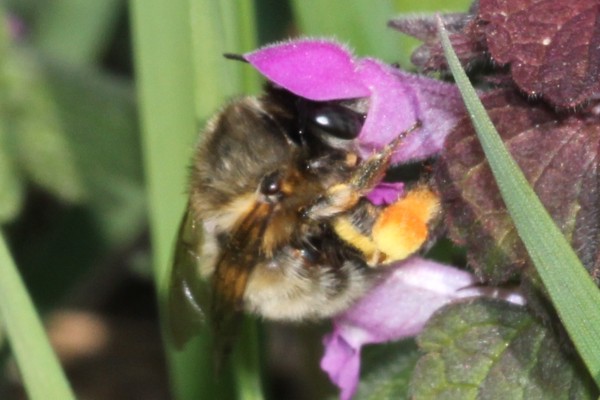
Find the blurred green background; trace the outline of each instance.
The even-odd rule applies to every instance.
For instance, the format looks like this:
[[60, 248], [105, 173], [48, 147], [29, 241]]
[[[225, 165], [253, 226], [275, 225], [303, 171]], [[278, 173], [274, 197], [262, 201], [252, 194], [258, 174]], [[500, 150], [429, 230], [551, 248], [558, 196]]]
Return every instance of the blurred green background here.
[[[257, 93], [260, 89], [260, 78], [247, 66], [222, 59], [223, 52], [242, 53], [270, 42], [300, 35], [335, 38], [353, 48], [358, 55], [375, 56], [410, 69], [409, 56], [417, 42], [385, 27], [388, 19], [400, 14], [439, 11], [465, 11], [470, 3], [462, 0], [413, 2], [398, 0], [257, 1], [161, 0], [6, 0], [0, 3], [0, 223], [5, 237], [35, 305], [48, 322], [51, 338], [79, 397], [93, 399], [170, 398], [166, 363], [161, 346], [155, 295], [163, 299], [170, 254], [176, 230], [184, 208], [186, 168], [202, 122], [227, 99], [239, 93]], [[0, 399], [22, 397], [10, 351], [0, 325]], [[171, 378], [180, 398], [199, 398], [202, 389], [189, 389], [186, 378], [178, 378], [178, 361], [171, 360]], [[305, 376], [318, 376], [319, 334], [308, 332], [317, 348], [298, 358], [312, 365], [302, 370]], [[279, 327], [272, 346], [291, 346], [306, 328]], [[298, 384], [287, 377], [299, 368], [292, 365], [280, 377], [288, 389]], [[316, 393], [306, 388], [291, 391], [303, 399]], [[192, 370], [191, 375], [201, 376], [203, 372]]]

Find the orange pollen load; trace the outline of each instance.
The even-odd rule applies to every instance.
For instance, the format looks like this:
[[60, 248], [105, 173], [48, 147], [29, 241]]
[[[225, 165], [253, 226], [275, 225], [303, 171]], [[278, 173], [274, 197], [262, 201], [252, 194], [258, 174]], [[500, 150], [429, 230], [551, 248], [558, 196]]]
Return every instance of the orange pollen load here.
[[407, 193], [405, 197], [384, 209], [373, 228], [373, 238], [377, 248], [388, 256], [387, 262], [399, 261], [406, 258], [419, 249], [426, 242], [428, 235], [428, 224], [438, 211], [439, 207], [439, 201], [437, 197], [429, 188], [419, 187]]

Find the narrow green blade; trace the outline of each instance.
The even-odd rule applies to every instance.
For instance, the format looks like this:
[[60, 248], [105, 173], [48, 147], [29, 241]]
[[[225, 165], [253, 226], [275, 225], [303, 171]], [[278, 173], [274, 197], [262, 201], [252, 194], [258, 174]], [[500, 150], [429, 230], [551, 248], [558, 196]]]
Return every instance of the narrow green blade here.
[[0, 324], [6, 331], [14, 355], [18, 364], [26, 391], [31, 400], [60, 399], [76, 399], [45, 333], [43, 326], [14, 263], [5, 242], [4, 238], [0, 233]]
[[595, 285], [573, 250], [551, 218], [528, 183], [518, 166], [506, 149], [463, 69], [453, 49], [443, 25], [440, 21], [438, 25], [445, 54], [454, 77], [461, 92], [482, 146], [509, 212], [560, 317], [578, 351], [598, 385], [600, 384], [600, 291]]
[[[188, 1], [168, 2], [160, 0], [130, 0], [135, 53], [136, 83], [138, 94], [142, 132], [142, 142], [153, 250], [154, 270], [159, 307], [162, 312], [166, 303], [168, 287], [170, 258], [178, 226], [186, 201], [185, 191], [187, 166], [191, 157], [196, 131], [193, 103], [193, 77], [191, 49], [191, 33], [189, 21], [189, 5]], [[202, 366], [194, 354], [178, 354], [167, 352], [172, 383], [174, 390], [174, 398], [181, 399], [208, 398], [200, 386], [188, 383], [203, 376]]]
[[[160, 0], [131, 0], [136, 56], [136, 72], [141, 111], [145, 165], [154, 252], [155, 275], [160, 308], [164, 312], [168, 296], [171, 258], [178, 225], [185, 205], [188, 169], [200, 126], [228, 97], [246, 92], [252, 84], [244, 75], [253, 72], [248, 65], [223, 59], [222, 54], [226, 52], [242, 52], [250, 50], [254, 44], [253, 2], [249, 0], [234, 3], [225, 1], [203, 0], [191, 0], [171, 3]], [[214, 371], [213, 352], [205, 334], [189, 342], [182, 353], [168, 346], [167, 351], [176, 399], [230, 398], [235, 389], [230, 379], [230, 371], [225, 371], [217, 378]], [[237, 387], [241, 397], [257, 398], [261, 396], [256, 372], [247, 376], [246, 370], [239, 370]]]

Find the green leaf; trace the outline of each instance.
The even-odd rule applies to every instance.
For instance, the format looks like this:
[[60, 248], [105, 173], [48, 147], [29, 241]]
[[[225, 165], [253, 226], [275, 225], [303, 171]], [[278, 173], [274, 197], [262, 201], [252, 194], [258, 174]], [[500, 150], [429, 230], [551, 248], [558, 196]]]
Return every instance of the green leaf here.
[[[118, 79], [98, 71], [81, 68], [76, 69], [64, 63], [58, 64], [47, 61], [44, 65], [49, 94], [52, 98], [62, 129], [63, 140], [67, 142], [69, 151], [78, 176], [84, 188], [85, 202], [90, 208], [100, 233], [110, 247], [130, 242], [143, 229], [146, 222], [142, 161], [140, 146], [138, 117], [133, 88], [130, 82]], [[60, 158], [54, 162], [61, 162]]]
[[367, 346], [362, 350], [361, 359], [361, 377], [357, 392], [353, 398], [357, 400], [395, 400], [408, 399], [408, 389], [411, 375], [420, 354], [413, 339], [394, 343]]
[[[148, 209], [151, 227], [151, 239], [153, 246], [153, 262], [159, 309], [164, 312], [168, 294], [169, 272], [169, 263], [179, 221], [185, 206], [186, 169], [190, 159], [196, 132], [196, 123], [194, 115], [193, 71], [192, 64], [190, 19], [188, 2], [167, 2], [160, 0], [130, 0], [130, 8], [135, 52], [136, 82], [142, 131], [142, 147], [147, 187]], [[210, 366], [199, 358], [197, 352], [208, 348], [195, 340], [190, 344], [195, 351], [183, 353], [167, 352], [174, 395], [176, 399], [216, 398], [211, 375], [204, 370]]]
[[572, 249], [552, 220], [527, 182], [521, 171], [504, 146], [453, 51], [446, 32], [440, 22], [439, 29], [445, 54], [455, 79], [460, 90], [503, 198], [519, 234], [564, 325], [596, 383], [600, 385], [600, 297], [600, 291], [595, 285]]
[[14, 137], [15, 156], [24, 174], [30, 181], [47, 190], [61, 199], [70, 202], [80, 202], [84, 196], [84, 190], [82, 180], [77, 168], [71, 146], [65, 135], [56, 104], [51, 92], [44, 68], [39, 59], [26, 52], [14, 52], [13, 67], [19, 70], [14, 71], [14, 86], [12, 90], [16, 93], [13, 97], [20, 112], [12, 116], [14, 128], [11, 133]]
[[194, 87], [196, 116], [199, 121], [204, 121], [221, 107], [225, 101], [236, 95], [256, 93], [260, 88], [259, 75], [245, 63], [223, 58], [224, 53], [242, 54], [254, 50], [257, 46], [257, 35], [255, 23], [254, 0], [244, 0], [233, 2], [222, 0], [191, 0], [190, 12], [192, 31], [192, 46]]
[[599, 395], [587, 373], [583, 375], [577, 357], [566, 355], [552, 332], [533, 318], [523, 307], [497, 300], [477, 299], [445, 307], [433, 316], [418, 340], [421, 349], [426, 352], [416, 366], [411, 385], [411, 394], [415, 400], [428, 399], [592, 399]]
[[54, 399], [75, 399], [64, 373], [49, 343], [40, 320], [15, 266], [2, 235], [0, 233], [0, 324], [6, 331], [12, 350], [17, 362], [28, 395], [31, 400]]
[[[257, 48], [257, 33], [255, 25], [255, 5], [253, 0], [243, 0], [238, 2], [206, 0], [190, 0], [190, 8], [194, 87], [195, 115], [198, 121], [204, 122], [234, 95], [251, 94], [258, 91], [260, 87], [259, 75], [247, 64], [223, 58], [223, 53], [241, 54]], [[260, 378], [260, 358], [258, 352], [258, 328], [254, 320], [246, 319], [230, 365], [238, 399], [263, 399]], [[205, 353], [196, 355], [206, 365], [214, 365], [213, 353]], [[210, 333], [202, 331], [202, 336], [197, 340], [211, 344]], [[210, 379], [210, 374], [205, 375]]]
[[[199, 0], [184, 2], [167, 3], [161, 0], [131, 0], [136, 52], [136, 66], [143, 132], [143, 145], [154, 251], [155, 276], [161, 312], [165, 310], [170, 274], [169, 264], [177, 229], [186, 199], [187, 173], [197, 132], [197, 122], [205, 120], [227, 97], [244, 91], [253, 86], [247, 78], [242, 76], [252, 72], [248, 65], [223, 59], [223, 52], [243, 52], [252, 48], [255, 36], [251, 1], [238, 2]], [[216, 381], [210, 341], [204, 336], [189, 343], [182, 353], [169, 348], [172, 376], [177, 398], [184, 399], [211, 398], [227, 399], [236, 388], [240, 397], [261, 398], [258, 369], [255, 364], [251, 367], [237, 363], [237, 387], [230, 382], [228, 373]], [[255, 347], [244, 350], [256, 351]], [[254, 358], [245, 358], [246, 363]]]
[[0, 224], [7, 222], [16, 217], [21, 209], [21, 205], [23, 198], [23, 191], [22, 177], [20, 176], [12, 154], [14, 150], [9, 137], [10, 125], [7, 120], [10, 112], [10, 100], [9, 88], [11, 84], [11, 80], [7, 70], [7, 66], [10, 50], [8, 34], [7, 20], [1, 6], [0, 8]]
[[[19, 228], [12, 232], [13, 248], [32, 296], [45, 312], [65, 297], [66, 292], [94, 267], [98, 267], [98, 261], [109, 252], [126, 247], [139, 237], [146, 225], [145, 202], [136, 110], [132, 84], [112, 78], [102, 73], [36, 59], [43, 62], [38, 67], [44, 74], [44, 91], [52, 100], [53, 120], [59, 122], [58, 140], [68, 152], [68, 158], [63, 158], [55, 151], [47, 162], [47, 174], [60, 185], [65, 185], [70, 176], [63, 173], [66, 166], [52, 165], [69, 162], [76, 171], [78, 181], [86, 195], [79, 204], [70, 204], [67, 208], [60, 201], [44, 200], [44, 218], [26, 216], [19, 223]], [[39, 152], [29, 152], [19, 136], [12, 134], [13, 147], [19, 143], [25, 157], [31, 158]], [[32, 131], [26, 135], [34, 149], [40, 144], [34, 143], [39, 133]], [[66, 199], [48, 187], [48, 191], [61, 200]], [[26, 234], [33, 229], [36, 233], [36, 241]], [[33, 192], [32, 200], [39, 202], [40, 196]], [[39, 160], [33, 160], [41, 169], [45, 167]], [[21, 172], [27, 167], [21, 162]]]
[[10, 153], [10, 149], [4, 123], [0, 122], [0, 224], [10, 221], [16, 217], [21, 210], [24, 194], [22, 178], [18, 172], [18, 170], [14, 164], [14, 160]]
[[30, 52], [15, 45], [6, 44], [0, 64], [0, 118], [2, 126], [1, 140], [3, 145], [2, 163], [4, 168], [2, 185], [11, 185], [12, 189], [4, 194], [5, 199], [4, 208], [11, 210], [10, 217], [14, 217], [22, 205], [14, 203], [15, 199], [22, 200], [25, 180], [35, 183], [65, 201], [72, 202], [81, 200], [83, 196], [83, 186], [77, 171], [69, 145], [66, 140], [39, 60]]
[[36, 10], [36, 23], [33, 27], [32, 37], [35, 45], [47, 54], [58, 60], [69, 64], [84, 65], [91, 65], [98, 59], [111, 37], [109, 33], [116, 24], [118, 15], [124, 4], [123, 0], [84, 1], [76, 0], [63, 0], [59, 1], [47, 1], [41, 2]]

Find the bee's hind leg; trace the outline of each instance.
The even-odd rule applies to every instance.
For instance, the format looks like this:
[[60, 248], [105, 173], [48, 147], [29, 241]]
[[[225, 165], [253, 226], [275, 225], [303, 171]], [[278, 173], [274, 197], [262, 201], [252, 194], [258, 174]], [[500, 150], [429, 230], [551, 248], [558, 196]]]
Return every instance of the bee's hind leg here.
[[350, 214], [342, 214], [334, 218], [333, 227], [338, 237], [361, 252], [367, 264], [371, 266], [385, 265], [406, 259], [421, 248], [427, 242], [432, 223], [439, 213], [439, 198], [429, 187], [422, 185], [407, 192], [405, 196], [390, 205], [384, 207], [370, 206], [375, 212], [366, 229], [359, 227], [355, 218]]
[[377, 250], [385, 255], [385, 264], [405, 259], [420, 249], [427, 241], [432, 222], [436, 219], [440, 209], [439, 198], [428, 186], [421, 185], [407, 192], [407, 194], [392, 204], [384, 208], [378, 217], [372, 229], [372, 239]]
[[360, 199], [370, 192], [375, 186], [381, 182], [390, 164], [392, 155], [405, 137], [411, 132], [420, 127], [420, 122], [417, 122], [413, 127], [397, 136], [394, 140], [387, 144], [381, 151], [374, 154], [361, 163], [348, 181], [330, 187], [324, 195], [304, 211], [304, 217], [316, 220], [333, 216], [344, 212], [350, 209], [356, 205]]

